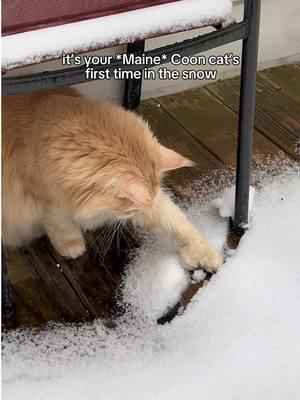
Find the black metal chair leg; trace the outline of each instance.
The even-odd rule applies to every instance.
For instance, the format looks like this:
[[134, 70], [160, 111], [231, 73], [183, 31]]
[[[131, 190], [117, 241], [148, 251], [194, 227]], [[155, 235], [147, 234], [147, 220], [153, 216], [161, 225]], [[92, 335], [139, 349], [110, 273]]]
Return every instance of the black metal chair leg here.
[[244, 234], [245, 226], [248, 222], [249, 193], [250, 183], [251, 164], [255, 103], [256, 81], [259, 28], [260, 20], [260, 0], [245, 0], [244, 18], [247, 22], [248, 26], [248, 33], [247, 38], [243, 40], [242, 62], [239, 118], [236, 178], [235, 211], [233, 225], [234, 232], [240, 235]]
[[2, 266], [1, 264], [2, 272], [2, 321], [4, 322], [13, 316], [14, 308], [12, 297], [12, 293], [11, 286], [9, 279], [7, 275], [7, 270], [4, 252], [3, 249], [3, 244], [2, 247], [1, 252], [1, 256]]
[[[127, 109], [133, 109], [139, 106], [141, 97], [142, 78], [140, 79], [131, 79], [125, 80], [125, 85], [124, 106]], [[141, 54], [144, 52], [145, 44], [145, 40], [140, 40], [133, 43], [129, 43], [127, 46], [127, 54]]]

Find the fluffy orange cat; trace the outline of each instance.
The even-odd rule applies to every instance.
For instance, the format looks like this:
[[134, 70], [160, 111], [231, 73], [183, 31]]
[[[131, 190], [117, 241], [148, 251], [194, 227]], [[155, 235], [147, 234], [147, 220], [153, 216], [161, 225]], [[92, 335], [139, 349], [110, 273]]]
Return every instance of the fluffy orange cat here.
[[130, 219], [133, 223], [160, 233], [176, 243], [187, 268], [194, 269], [200, 265], [209, 270], [215, 270], [222, 264], [222, 258], [204, 236], [196, 229], [162, 189], [160, 183], [164, 172], [193, 164], [189, 160], [175, 152], [160, 145], [147, 124], [142, 118], [133, 113], [107, 103], [96, 102], [85, 98], [70, 87], [37, 93], [11, 96], [3, 98], [3, 177], [2, 228], [4, 244], [10, 247], [20, 246], [41, 235], [46, 233], [56, 250], [65, 257], [76, 258], [85, 252], [85, 243], [82, 231], [95, 228], [105, 222]]

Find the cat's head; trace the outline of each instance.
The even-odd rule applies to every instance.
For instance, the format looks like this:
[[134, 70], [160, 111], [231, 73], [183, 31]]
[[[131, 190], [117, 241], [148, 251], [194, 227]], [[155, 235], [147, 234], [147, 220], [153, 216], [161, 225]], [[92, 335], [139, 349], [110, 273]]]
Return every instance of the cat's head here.
[[[63, 156], [66, 161], [63, 180], [68, 185], [69, 199], [74, 215], [82, 218], [89, 217], [102, 211], [109, 213], [115, 217], [121, 219], [130, 217], [140, 210], [153, 207], [155, 197], [159, 189], [162, 176], [168, 171], [187, 166], [193, 166], [191, 161], [172, 150], [161, 145], [153, 135], [147, 123], [135, 114], [116, 107], [108, 107], [102, 120], [96, 121], [98, 113], [89, 117], [93, 119], [92, 124], [88, 122], [80, 125], [80, 132], [73, 139], [72, 150]], [[78, 144], [74, 143], [78, 140]]]
[[[192, 162], [174, 151], [157, 143], [155, 156], [151, 161], [143, 159], [144, 168], [133, 167], [132, 164], [125, 165], [117, 162], [110, 165], [110, 168], [97, 172], [98, 180], [90, 186], [86, 186], [83, 192], [78, 191], [77, 193], [82, 193], [76, 201], [75, 215], [88, 218], [102, 211], [104, 211], [117, 219], [126, 219], [134, 216], [137, 212], [154, 206], [154, 199], [160, 187], [161, 179], [166, 172], [179, 168], [187, 166], [193, 166]], [[141, 154], [141, 158], [145, 158], [145, 154]]]

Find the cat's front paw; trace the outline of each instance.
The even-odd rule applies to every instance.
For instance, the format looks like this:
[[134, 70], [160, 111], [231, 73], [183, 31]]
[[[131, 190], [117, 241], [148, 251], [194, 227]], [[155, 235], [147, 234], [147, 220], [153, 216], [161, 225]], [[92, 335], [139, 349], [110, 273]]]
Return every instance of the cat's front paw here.
[[186, 245], [181, 248], [180, 254], [182, 258], [186, 265], [186, 269], [193, 270], [201, 267], [210, 272], [214, 272], [222, 265], [223, 261], [222, 257], [220, 255], [209, 242], [201, 240], [193, 240]]
[[59, 246], [55, 246], [58, 253], [63, 256], [67, 258], [73, 258], [73, 259], [78, 257], [84, 253], [86, 248], [85, 243], [83, 238], [79, 238], [77, 239], [73, 239], [59, 244]]

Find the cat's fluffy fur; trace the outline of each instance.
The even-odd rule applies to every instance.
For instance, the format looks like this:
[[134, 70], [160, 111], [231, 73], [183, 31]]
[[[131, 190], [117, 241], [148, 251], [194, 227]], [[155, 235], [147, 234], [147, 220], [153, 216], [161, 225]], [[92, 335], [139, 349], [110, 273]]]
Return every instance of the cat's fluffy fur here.
[[175, 152], [160, 145], [145, 121], [133, 113], [107, 103], [100, 103], [84, 98], [77, 92], [69, 87], [50, 91], [22, 95], [10, 96], [3, 99], [3, 174], [2, 231], [5, 245], [12, 247], [20, 246], [46, 232], [56, 250], [63, 256], [75, 258], [85, 252], [85, 244], [82, 231], [95, 228], [105, 222], [130, 219], [134, 223], [161, 233], [177, 243], [180, 253], [188, 269], [196, 268], [199, 264], [208, 269], [215, 269], [221, 265], [222, 259], [212, 246], [188, 221], [185, 216], [160, 187], [161, 178], [165, 171], [191, 165], [190, 161]]

